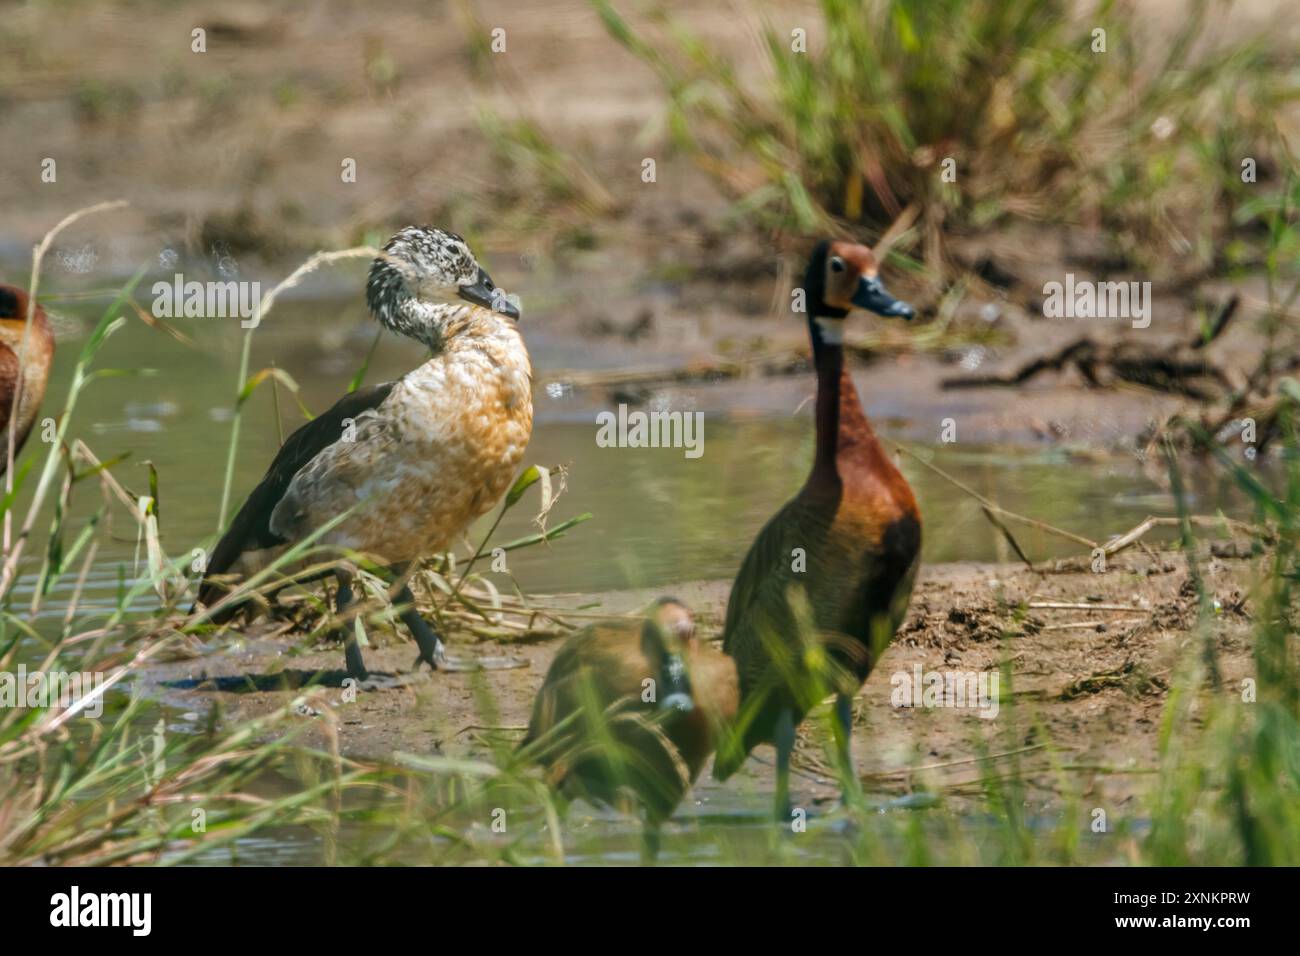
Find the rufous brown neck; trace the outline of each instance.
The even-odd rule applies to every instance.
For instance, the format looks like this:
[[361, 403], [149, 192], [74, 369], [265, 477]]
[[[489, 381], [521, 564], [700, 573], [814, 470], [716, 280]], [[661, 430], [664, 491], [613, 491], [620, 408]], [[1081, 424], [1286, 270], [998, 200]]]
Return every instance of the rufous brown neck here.
[[861, 405], [858, 395], [845, 366], [843, 346], [837, 341], [828, 341], [814, 318], [810, 323], [817, 382], [815, 421], [816, 447], [814, 464], [811, 478], [814, 483], [841, 483], [845, 480], [845, 469], [864, 466], [870, 468], [887, 461]]

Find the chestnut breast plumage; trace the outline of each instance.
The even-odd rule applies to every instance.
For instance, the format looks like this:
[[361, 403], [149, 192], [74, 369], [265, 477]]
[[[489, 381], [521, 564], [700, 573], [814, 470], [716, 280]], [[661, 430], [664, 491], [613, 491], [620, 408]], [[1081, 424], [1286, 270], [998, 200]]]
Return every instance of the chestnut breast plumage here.
[[7, 469], [8, 436], [12, 417], [15, 434], [15, 457], [21, 449], [39, 413], [52, 365], [55, 343], [45, 310], [37, 303], [29, 328], [27, 321], [29, 301], [26, 291], [14, 286], [0, 285], [0, 437], [0, 475]]

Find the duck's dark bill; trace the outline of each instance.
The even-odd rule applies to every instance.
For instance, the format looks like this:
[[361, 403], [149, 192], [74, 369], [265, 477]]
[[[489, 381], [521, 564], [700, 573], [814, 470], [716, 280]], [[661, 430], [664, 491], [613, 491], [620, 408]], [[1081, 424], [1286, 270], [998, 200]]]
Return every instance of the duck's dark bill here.
[[852, 300], [855, 305], [883, 316], [900, 317], [910, 321], [915, 315], [915, 310], [907, 303], [892, 296], [885, 288], [878, 278], [863, 277], [860, 281], [858, 289]]
[[507, 297], [503, 290], [496, 288], [490, 277], [484, 270], [480, 269], [477, 281], [473, 284], [460, 287], [459, 294], [461, 298], [475, 304], [498, 312], [508, 317], [516, 320], [520, 318], [520, 311]]
[[687, 713], [695, 708], [685, 662], [680, 654], [666, 654], [661, 671], [660, 678], [664, 695], [659, 705], [665, 710]]

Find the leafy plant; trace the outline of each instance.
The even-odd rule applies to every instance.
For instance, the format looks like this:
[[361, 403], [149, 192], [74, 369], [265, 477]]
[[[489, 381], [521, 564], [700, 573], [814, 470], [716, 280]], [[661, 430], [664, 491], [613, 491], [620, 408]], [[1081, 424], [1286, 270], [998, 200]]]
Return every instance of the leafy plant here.
[[[1072, 4], [1057, 0], [820, 0], [820, 21], [792, 20], [765, 26], [762, 36], [769, 83], [747, 83], [735, 61], [659, 9], [633, 21], [608, 0], [591, 0], [610, 34], [656, 72], [668, 96], [671, 140], [707, 171], [757, 224], [800, 233], [862, 229], [880, 235], [893, 224], [918, 227], [913, 239], [937, 267], [947, 232], [988, 226], [1007, 217], [1101, 219], [1116, 230], [1123, 250], [1134, 257], [1148, 254], [1145, 242], [1192, 251], [1166, 206], [1175, 195], [1196, 216], [1215, 209], [1214, 229], [1222, 232], [1240, 191], [1239, 151], [1258, 144], [1278, 103], [1295, 96], [1294, 87], [1279, 79], [1262, 42], [1251, 42], [1224, 53], [1205, 53], [1200, 44], [1211, 21], [1204, 0], [1195, 0], [1155, 68], [1151, 44], [1130, 29], [1135, 13], [1123, 0], [1105, 0], [1085, 18], [1074, 18]], [[1202, 256], [1214, 255], [1207, 241], [1200, 243]]]

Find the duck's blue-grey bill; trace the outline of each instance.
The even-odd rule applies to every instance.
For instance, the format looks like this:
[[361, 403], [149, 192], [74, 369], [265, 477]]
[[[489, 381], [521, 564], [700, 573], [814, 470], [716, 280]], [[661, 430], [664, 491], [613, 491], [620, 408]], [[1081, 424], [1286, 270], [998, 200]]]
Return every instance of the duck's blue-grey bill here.
[[854, 305], [883, 316], [900, 317], [910, 321], [915, 317], [915, 309], [904, 301], [897, 299], [888, 292], [878, 278], [863, 277], [852, 300]]
[[474, 284], [460, 286], [459, 296], [469, 302], [498, 312], [512, 319], [519, 320], [520, 312], [517, 306], [508, 299], [504, 291], [496, 287], [486, 272], [480, 268], [477, 280]]

